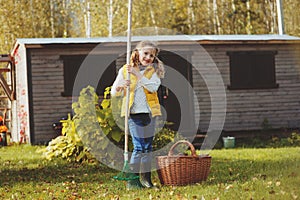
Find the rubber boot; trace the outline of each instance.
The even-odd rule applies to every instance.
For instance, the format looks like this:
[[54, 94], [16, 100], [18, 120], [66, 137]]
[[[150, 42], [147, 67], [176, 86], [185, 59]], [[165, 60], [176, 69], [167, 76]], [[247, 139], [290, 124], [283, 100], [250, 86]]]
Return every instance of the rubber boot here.
[[131, 180], [128, 180], [127, 183], [127, 189], [129, 190], [136, 189], [140, 189], [144, 188], [140, 181], [139, 175], [138, 171], [139, 173], [140, 165], [138, 164], [130, 164], [130, 168], [133, 174], [134, 174], [138, 177]]
[[148, 188], [153, 188], [154, 186], [151, 180], [151, 163], [142, 163], [141, 167], [140, 180], [141, 183], [143, 187]]

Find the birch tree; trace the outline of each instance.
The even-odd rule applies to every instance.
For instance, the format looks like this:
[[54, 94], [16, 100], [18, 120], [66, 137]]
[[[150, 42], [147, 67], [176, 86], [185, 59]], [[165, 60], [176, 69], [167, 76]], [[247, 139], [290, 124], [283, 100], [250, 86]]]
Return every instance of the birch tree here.
[[109, 32], [108, 36], [111, 37], [112, 37], [113, 23], [113, 0], [110, 0], [109, 3], [108, 18], [109, 23], [108, 28], [108, 32]]
[[205, 1], [207, 2], [207, 16], [206, 14], [207, 18], [206, 16], [207, 20], [206, 18], [207, 23], [207, 27], [209, 28], [207, 31], [208, 34], [210, 34], [214, 31], [212, 31], [212, 27], [211, 24], [212, 26], [211, 19], [212, 15], [211, 12], [212, 14], [211, 9], [210, 0]]
[[194, 11], [193, 0], [189, 0], [188, 11], [188, 23], [189, 31], [191, 34], [195, 34], [195, 15]]
[[251, 12], [250, 1], [248, 0], [246, 0], [247, 15], [246, 20], [246, 32], [247, 34], [251, 34], [252, 32], [251, 16]]
[[214, 29], [214, 34], [221, 34], [220, 23], [218, 13], [218, 9], [217, 0], [213, 0], [213, 15], [214, 13], [213, 17], [214, 15], [213, 19]]

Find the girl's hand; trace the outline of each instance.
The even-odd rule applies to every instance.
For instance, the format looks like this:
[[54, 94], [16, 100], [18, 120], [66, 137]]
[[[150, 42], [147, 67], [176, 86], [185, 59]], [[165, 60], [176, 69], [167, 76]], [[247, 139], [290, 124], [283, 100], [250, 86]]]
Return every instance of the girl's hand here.
[[116, 87], [116, 91], [118, 92], [122, 91], [122, 90], [127, 88], [130, 84], [130, 80], [125, 80], [123, 79], [119, 81], [117, 85], [119, 86]]
[[140, 72], [135, 68], [130, 65], [126, 65], [126, 66], [128, 73], [135, 75], [138, 79], [138, 80], [142, 78], [142, 74], [140, 74]]

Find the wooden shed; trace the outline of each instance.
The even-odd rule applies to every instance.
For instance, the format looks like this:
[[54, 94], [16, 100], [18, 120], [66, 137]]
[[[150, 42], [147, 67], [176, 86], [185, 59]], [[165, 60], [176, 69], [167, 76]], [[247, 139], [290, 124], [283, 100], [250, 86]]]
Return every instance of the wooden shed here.
[[[176, 123], [171, 127], [186, 132], [206, 132], [211, 124], [211, 119], [216, 116], [225, 120], [223, 125], [221, 120], [219, 125], [223, 130], [228, 131], [259, 130], [266, 126], [274, 128], [287, 128], [300, 127], [300, 38], [286, 35], [218, 35], [162, 36], [147, 36], [133, 37], [133, 47], [137, 41], [144, 40], [157, 41], [161, 49], [160, 57], [167, 66], [165, 86], [160, 92], [162, 102], [167, 120]], [[12, 136], [14, 141], [20, 141], [20, 133], [25, 133], [29, 141], [34, 144], [47, 142], [58, 135], [52, 128], [52, 123], [72, 112], [71, 105], [73, 96], [79, 93], [80, 88], [73, 87], [78, 77], [78, 70], [83, 79], [80, 86], [93, 85], [101, 97], [104, 88], [111, 85], [116, 75], [118, 68], [125, 62], [126, 46], [126, 37], [113, 37], [111, 38], [51, 38], [17, 39], [11, 54], [15, 64], [16, 98], [11, 102]], [[179, 72], [190, 85], [182, 85], [179, 80], [174, 82], [169, 74], [175, 74]], [[214, 88], [206, 81], [207, 77], [218, 82], [219, 88]], [[213, 93], [222, 103], [212, 104], [214, 98]], [[184, 114], [190, 117], [183, 119]], [[214, 70], [220, 74], [215, 76]], [[178, 93], [176, 88], [181, 88]]]

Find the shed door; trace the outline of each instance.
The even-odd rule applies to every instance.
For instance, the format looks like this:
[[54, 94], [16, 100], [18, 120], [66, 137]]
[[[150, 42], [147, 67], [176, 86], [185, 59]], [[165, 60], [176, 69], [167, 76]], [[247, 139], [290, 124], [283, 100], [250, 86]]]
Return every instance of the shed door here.
[[[191, 133], [191, 131], [195, 129], [194, 116], [194, 108], [192, 92], [187, 88], [181, 88], [183, 87], [179, 82], [178, 85], [176, 83], [176, 87], [181, 87], [180, 91], [177, 95], [171, 90], [167, 88], [161, 87], [159, 92], [161, 103], [164, 107], [166, 111], [167, 118], [167, 122], [172, 122], [175, 124], [167, 126], [173, 130], [178, 130], [180, 124], [181, 132], [187, 133]], [[188, 55], [184, 58], [178, 55], [171, 52], [161, 51], [159, 57], [163, 63], [168, 66], [176, 70], [184, 76], [188, 82], [192, 85], [192, 65], [187, 61]], [[168, 72], [166, 69], [166, 74], [165, 79], [162, 80], [162, 86], [168, 79], [172, 79], [173, 77], [168, 76]], [[185, 98], [185, 101], [179, 103], [177, 96], [181, 96]], [[181, 116], [184, 116], [184, 121], [181, 120]], [[180, 113], [182, 109], [184, 113]]]

